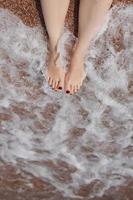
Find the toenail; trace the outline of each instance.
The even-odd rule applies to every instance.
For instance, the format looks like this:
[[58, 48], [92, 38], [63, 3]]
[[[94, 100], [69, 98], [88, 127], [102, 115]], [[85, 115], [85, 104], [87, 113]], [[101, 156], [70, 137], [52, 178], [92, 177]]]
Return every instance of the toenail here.
[[67, 90], [66, 93], [70, 93], [71, 92]]
[[61, 90], [62, 90], [62, 87], [57, 88]]

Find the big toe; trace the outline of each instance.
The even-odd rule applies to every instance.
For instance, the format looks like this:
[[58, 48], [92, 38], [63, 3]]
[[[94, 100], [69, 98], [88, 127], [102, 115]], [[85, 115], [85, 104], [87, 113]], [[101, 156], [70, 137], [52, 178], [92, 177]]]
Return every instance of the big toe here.
[[64, 75], [60, 80], [57, 86], [57, 89], [62, 90], [64, 87]]
[[74, 84], [73, 84], [70, 82], [69, 82], [66, 88], [66, 93], [70, 93], [71, 95], [74, 94]]
[[64, 89], [66, 93], [70, 93], [70, 84], [69, 84], [67, 75], [66, 73], [64, 84]]
[[69, 83], [67, 83], [65, 87], [65, 91], [66, 93], [70, 93], [71, 92], [71, 88]]

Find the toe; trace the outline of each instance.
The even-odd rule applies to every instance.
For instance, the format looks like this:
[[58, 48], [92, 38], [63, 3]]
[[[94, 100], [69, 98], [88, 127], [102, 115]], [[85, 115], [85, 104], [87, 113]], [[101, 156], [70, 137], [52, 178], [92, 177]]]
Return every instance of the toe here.
[[70, 94], [74, 94], [74, 85], [72, 84], [70, 84]]
[[58, 82], [60, 81], [56, 80], [54, 83], [54, 89], [58, 89]]
[[52, 80], [52, 89], [56, 88], [55, 87], [55, 80]]
[[51, 87], [52, 87], [52, 80], [50, 76], [48, 82]]
[[74, 87], [74, 93], [77, 93], [78, 89], [76, 84]]
[[65, 89], [66, 93], [70, 93], [71, 91], [71, 89], [69, 84], [67, 84], [66, 89], [66, 91]]
[[67, 77], [65, 77], [65, 83], [64, 88], [66, 93], [70, 93], [70, 85], [67, 79]]
[[62, 90], [64, 86], [64, 79], [62, 79], [59, 81], [58, 88], [60, 90]]
[[66, 89], [66, 93], [71, 93], [71, 90], [69, 84], [68, 87]]

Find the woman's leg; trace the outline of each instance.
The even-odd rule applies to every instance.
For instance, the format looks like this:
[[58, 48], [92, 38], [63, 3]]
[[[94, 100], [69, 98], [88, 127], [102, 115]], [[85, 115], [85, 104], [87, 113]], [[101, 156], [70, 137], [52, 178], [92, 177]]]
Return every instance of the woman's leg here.
[[48, 67], [47, 72], [48, 70], [47, 79], [48, 83], [53, 87], [51, 88], [57, 89], [57, 87], [61, 89], [64, 85], [64, 80], [65, 72], [63, 68], [64, 67], [58, 66], [62, 64], [59, 64], [58, 62], [57, 67], [54, 61], [56, 56], [57, 56], [56, 52], [56, 48], [58, 43], [58, 41], [60, 38], [64, 28], [64, 23], [70, 0], [41, 0], [41, 4], [44, 18], [48, 34], [49, 38], [50, 55]]
[[91, 40], [92, 40], [103, 24], [107, 13], [109, 8], [110, 8], [112, 1], [113, 0], [80, 0], [79, 15], [79, 25], [78, 40], [71, 61], [68, 72], [67, 72], [65, 80], [65, 90], [71, 93], [72, 94], [79, 90], [80, 87], [86, 75], [85, 73], [84, 66], [84, 62], [85, 54]]

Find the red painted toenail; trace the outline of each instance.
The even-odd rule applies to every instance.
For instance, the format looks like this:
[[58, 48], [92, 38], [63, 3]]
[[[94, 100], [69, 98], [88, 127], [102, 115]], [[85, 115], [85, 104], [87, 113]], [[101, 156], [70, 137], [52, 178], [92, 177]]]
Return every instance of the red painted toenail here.
[[62, 90], [62, 87], [57, 88], [61, 90]]
[[66, 93], [70, 93], [71, 92], [67, 90]]

